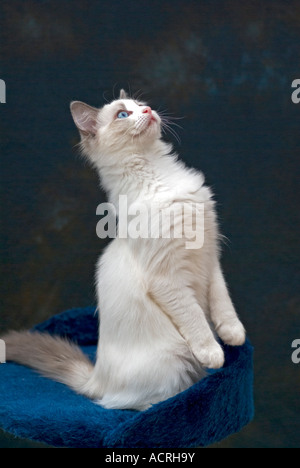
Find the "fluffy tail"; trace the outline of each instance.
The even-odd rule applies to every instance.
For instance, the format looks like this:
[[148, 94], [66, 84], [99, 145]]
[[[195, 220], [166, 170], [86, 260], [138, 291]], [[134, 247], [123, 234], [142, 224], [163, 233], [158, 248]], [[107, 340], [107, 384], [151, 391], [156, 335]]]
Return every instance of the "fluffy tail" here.
[[43, 375], [59, 382], [66, 384], [78, 393], [90, 396], [86, 388], [88, 380], [93, 370], [93, 365], [80, 348], [66, 339], [59, 337], [52, 336], [46, 333], [24, 331], [18, 332], [12, 331], [1, 337], [4, 341], [6, 345], [6, 360], [25, 365], [39, 371]]

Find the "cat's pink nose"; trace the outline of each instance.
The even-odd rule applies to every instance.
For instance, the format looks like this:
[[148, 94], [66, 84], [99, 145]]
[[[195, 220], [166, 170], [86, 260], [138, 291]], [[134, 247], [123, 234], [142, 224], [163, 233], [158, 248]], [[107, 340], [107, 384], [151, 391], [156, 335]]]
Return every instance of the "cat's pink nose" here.
[[151, 107], [147, 106], [143, 109], [142, 113], [149, 113], [147, 114], [152, 115], [152, 111]]

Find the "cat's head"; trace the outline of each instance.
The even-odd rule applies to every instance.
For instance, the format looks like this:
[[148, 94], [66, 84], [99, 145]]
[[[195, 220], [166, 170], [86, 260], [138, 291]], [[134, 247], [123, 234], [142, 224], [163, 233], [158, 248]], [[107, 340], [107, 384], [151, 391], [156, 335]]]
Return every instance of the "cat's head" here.
[[161, 120], [158, 113], [142, 102], [129, 98], [123, 89], [121, 90], [119, 98], [99, 109], [90, 106], [82, 102], [77, 101], [71, 102], [71, 111], [73, 119], [79, 131], [81, 138], [81, 145], [83, 152], [91, 156], [97, 152], [104, 154], [123, 152], [125, 148], [138, 151], [142, 148], [150, 145], [161, 137]]

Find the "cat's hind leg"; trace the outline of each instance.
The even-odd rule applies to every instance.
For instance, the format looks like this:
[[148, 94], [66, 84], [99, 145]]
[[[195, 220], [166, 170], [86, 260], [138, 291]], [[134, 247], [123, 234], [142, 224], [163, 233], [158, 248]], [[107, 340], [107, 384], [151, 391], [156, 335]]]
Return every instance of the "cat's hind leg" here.
[[219, 262], [216, 258], [211, 274], [209, 285], [209, 303], [211, 319], [220, 338], [227, 344], [234, 346], [242, 345], [245, 341], [245, 330], [237, 315], [237, 314], [231, 300]]

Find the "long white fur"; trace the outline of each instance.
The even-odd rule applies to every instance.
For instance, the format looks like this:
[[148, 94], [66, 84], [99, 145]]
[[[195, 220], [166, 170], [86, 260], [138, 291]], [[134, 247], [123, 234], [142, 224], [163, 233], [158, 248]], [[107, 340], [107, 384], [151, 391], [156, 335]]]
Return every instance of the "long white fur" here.
[[[205, 185], [202, 173], [187, 168], [172, 152], [172, 147], [161, 139], [161, 120], [157, 112], [146, 112], [145, 104], [128, 98], [123, 90], [120, 98], [98, 110], [80, 102], [71, 103], [72, 117], [80, 132], [82, 152], [99, 172], [102, 185], [107, 193], [109, 202], [114, 203], [118, 212], [119, 195], [126, 195], [129, 207], [136, 203], [145, 203], [150, 208], [154, 205], [162, 211], [176, 204], [204, 203], [204, 246], [200, 249], [186, 250], [186, 238], [172, 239], [145, 239], [117, 238], [112, 240], [98, 261], [96, 272], [96, 287], [100, 317], [99, 343], [96, 364], [87, 373], [85, 364], [85, 378], [78, 378], [78, 386], [74, 380], [74, 372], [65, 374], [64, 381], [80, 392], [96, 400], [107, 408], [127, 408], [144, 409], [157, 402], [170, 397], [185, 389], [204, 376], [206, 367], [219, 368], [224, 364], [224, 353], [216, 338], [216, 332], [226, 344], [241, 345], [245, 340], [245, 330], [238, 318], [228, 292], [219, 262], [219, 235], [214, 203], [210, 189]], [[118, 120], [117, 115], [120, 110], [127, 110], [130, 114], [128, 118]], [[183, 221], [174, 219], [174, 223]]]

